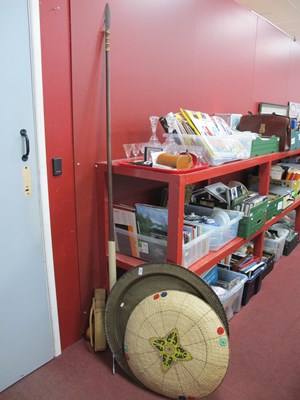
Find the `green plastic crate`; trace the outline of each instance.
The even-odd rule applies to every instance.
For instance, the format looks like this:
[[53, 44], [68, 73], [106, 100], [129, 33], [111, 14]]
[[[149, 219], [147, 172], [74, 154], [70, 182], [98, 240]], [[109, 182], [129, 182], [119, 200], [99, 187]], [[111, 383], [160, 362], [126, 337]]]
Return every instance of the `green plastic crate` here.
[[279, 151], [279, 137], [275, 136], [270, 136], [272, 137], [263, 137], [265, 138], [258, 137], [252, 141], [252, 145], [251, 152], [250, 156], [252, 157], [262, 155], [273, 153]]
[[300, 148], [300, 130], [292, 130], [291, 135], [291, 144], [290, 148], [291, 150], [295, 150]]
[[266, 219], [267, 221], [281, 213], [283, 209], [283, 196], [277, 195], [268, 195], [269, 201], [268, 199], [268, 204], [266, 212]]
[[267, 200], [259, 204], [251, 209], [249, 216], [243, 216], [242, 220], [240, 220], [238, 230], [237, 236], [245, 239], [249, 237], [259, 230], [263, 227], [266, 220], [266, 212], [268, 205], [268, 200]]

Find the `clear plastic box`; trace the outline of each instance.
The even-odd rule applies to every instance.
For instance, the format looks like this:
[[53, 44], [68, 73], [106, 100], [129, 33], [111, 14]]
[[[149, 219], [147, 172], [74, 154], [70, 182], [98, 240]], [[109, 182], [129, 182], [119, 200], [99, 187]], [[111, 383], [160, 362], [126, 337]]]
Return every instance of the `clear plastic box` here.
[[235, 133], [231, 135], [207, 136], [202, 135], [174, 134], [173, 135], [177, 142], [184, 146], [191, 151], [195, 150], [196, 152], [197, 147], [201, 148], [203, 156], [206, 162], [211, 165], [217, 165], [236, 160], [250, 158], [252, 145], [252, 140], [256, 138], [256, 134], [250, 132], [242, 133]]
[[199, 276], [206, 282], [206, 283], [210, 285], [214, 285], [217, 282], [218, 278], [218, 266], [216, 265], [214, 266], [204, 273]]
[[[151, 262], [162, 262], [166, 261], [167, 247], [167, 242], [166, 240], [148, 236], [136, 234], [130, 232], [119, 228], [115, 228], [116, 237], [123, 242], [127, 242], [129, 246], [125, 247], [129, 251], [120, 251], [117, 246], [117, 251], [119, 251], [123, 254], [132, 256], [130, 248], [130, 243], [136, 241], [138, 242], [139, 258]], [[182, 261], [181, 266], [188, 267], [204, 256], [208, 254], [210, 238], [212, 235], [212, 231], [207, 231], [189, 242], [183, 245], [182, 254]]]
[[182, 264], [184, 267], [188, 267], [198, 260], [200, 259], [208, 253], [210, 249], [210, 240], [212, 236], [212, 231], [208, 231], [203, 233], [198, 237], [197, 237], [191, 241], [183, 245]]
[[247, 280], [247, 276], [244, 274], [232, 271], [224, 268], [218, 267], [218, 279], [226, 282], [230, 282], [239, 277], [240, 281], [231, 289], [226, 291], [225, 295], [220, 295], [218, 296], [223, 306], [228, 320], [232, 318], [234, 314], [240, 311], [241, 307], [243, 292], [245, 283]]
[[[226, 244], [233, 239], [237, 237], [239, 222], [243, 217], [244, 214], [242, 212], [231, 210], [221, 210], [226, 212], [230, 219], [230, 222], [223, 226], [214, 226], [201, 223], [201, 228], [202, 226], [204, 232], [213, 232], [210, 239], [209, 250], [213, 251], [217, 251]], [[212, 209], [194, 205], [187, 205], [184, 213], [194, 213], [197, 215], [203, 216], [205, 215], [209, 217], [215, 210], [219, 210], [216, 208]]]
[[227, 135], [217, 136], [204, 136], [200, 138], [204, 141], [205, 153], [204, 157], [208, 164], [213, 165], [219, 165], [228, 162], [241, 159], [245, 159], [250, 158], [253, 136], [251, 133], [246, 133], [244, 134]]
[[275, 262], [282, 256], [284, 248], [285, 241], [287, 237], [289, 234], [289, 230], [280, 228], [273, 226], [270, 229], [274, 230], [278, 232], [279, 237], [275, 239], [269, 238], [264, 237], [264, 251], [275, 254]]

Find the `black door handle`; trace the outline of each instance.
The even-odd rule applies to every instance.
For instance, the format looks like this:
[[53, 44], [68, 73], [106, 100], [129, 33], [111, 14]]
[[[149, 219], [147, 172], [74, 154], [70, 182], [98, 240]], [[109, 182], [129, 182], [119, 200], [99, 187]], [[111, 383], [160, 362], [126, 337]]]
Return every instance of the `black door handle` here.
[[24, 129], [23, 128], [20, 132], [21, 136], [25, 138], [25, 147], [26, 153], [22, 156], [22, 160], [27, 162], [28, 158], [30, 151], [30, 146], [29, 139], [27, 133], [28, 132]]

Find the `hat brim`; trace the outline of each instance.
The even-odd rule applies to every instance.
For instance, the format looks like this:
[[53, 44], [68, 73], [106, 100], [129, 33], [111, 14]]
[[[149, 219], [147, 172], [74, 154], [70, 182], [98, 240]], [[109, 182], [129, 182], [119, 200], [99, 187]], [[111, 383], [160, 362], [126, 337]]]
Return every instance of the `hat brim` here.
[[127, 323], [124, 340], [124, 351], [128, 365], [135, 376], [147, 387], [155, 392], [174, 399], [199, 399], [207, 396], [215, 390], [222, 382], [226, 374], [229, 361], [229, 342], [228, 337], [219, 317], [215, 312], [205, 301], [194, 295], [180, 291], [168, 290], [147, 297], [138, 304], [132, 312]]
[[166, 263], [147, 263], [134, 268], [128, 271], [121, 276], [113, 287], [108, 297], [105, 310], [105, 325], [106, 337], [110, 348], [116, 360], [122, 369], [134, 380], [137, 379], [132, 373], [125, 358], [123, 349], [125, 332], [128, 320], [135, 307], [146, 297], [157, 292], [168, 290], [177, 290], [192, 294], [205, 301], [216, 313], [222, 322], [228, 336], [229, 336], [229, 326], [225, 311], [219, 298], [207, 283], [194, 273], [183, 267], [174, 264]]

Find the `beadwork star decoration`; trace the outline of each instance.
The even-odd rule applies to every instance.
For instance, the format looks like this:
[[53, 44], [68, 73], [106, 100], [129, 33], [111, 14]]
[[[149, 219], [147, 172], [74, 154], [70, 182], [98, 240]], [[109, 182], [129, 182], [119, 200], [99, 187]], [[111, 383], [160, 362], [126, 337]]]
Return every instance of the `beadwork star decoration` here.
[[151, 344], [160, 354], [162, 358], [162, 368], [166, 373], [176, 362], [181, 361], [187, 361], [192, 359], [191, 354], [183, 348], [180, 344], [179, 334], [177, 328], [173, 328], [164, 338], [153, 338], [149, 339]]

